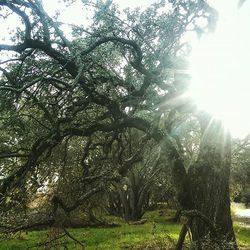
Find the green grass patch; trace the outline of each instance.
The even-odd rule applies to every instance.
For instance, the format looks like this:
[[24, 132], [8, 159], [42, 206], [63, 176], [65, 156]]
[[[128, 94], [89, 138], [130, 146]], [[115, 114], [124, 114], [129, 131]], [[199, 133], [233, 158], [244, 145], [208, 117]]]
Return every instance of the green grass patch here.
[[[104, 228], [89, 228], [69, 229], [68, 231], [76, 238], [81, 241], [84, 240], [85, 244], [87, 250], [96, 250], [100, 249], [105, 250], [128, 249], [147, 249], [157, 249], [165, 249], [158, 246], [165, 246], [167, 245], [172, 246], [177, 239], [181, 228], [180, 224], [171, 223], [169, 219], [173, 216], [174, 211], [168, 210], [162, 210], [156, 211], [149, 212], [143, 217], [147, 219], [147, 223], [140, 225], [129, 225], [114, 217], [110, 216], [106, 219], [110, 222], [120, 223], [120, 227]], [[48, 241], [59, 233], [57, 230], [52, 230], [48, 231], [44, 230], [45, 231], [33, 231], [26, 233], [21, 233], [16, 235], [15, 238], [11, 237], [8, 239], [2, 239], [0, 242], [0, 250], [14, 250], [31, 248], [32, 249], [43, 249], [45, 248], [35, 248], [36, 245], [42, 242]], [[250, 249], [250, 229], [244, 228], [236, 224], [235, 229], [237, 240], [242, 249]], [[67, 237], [59, 239], [59, 243], [67, 244], [68, 249], [80, 249], [80, 247], [76, 245], [74, 241]]]
[[237, 240], [238, 245], [243, 249], [250, 249], [250, 228], [246, 228], [241, 226], [235, 225], [237, 226], [234, 226], [235, 233]]
[[[149, 243], [154, 241], [166, 239], [170, 238], [177, 239], [180, 228], [180, 225], [174, 224], [147, 223], [143, 225], [132, 225], [124, 224], [119, 227], [109, 228], [94, 228], [72, 229], [68, 230], [73, 236], [79, 240], [83, 240], [84, 239], [87, 250], [96, 249], [102, 249], [106, 250], [111, 249], [128, 249], [134, 247], [143, 243]], [[33, 232], [23, 233], [15, 239], [2, 240], [0, 244], [0, 249], [26, 249], [34, 246], [38, 243], [46, 239], [47, 231], [31, 231]], [[68, 238], [67, 239], [69, 249], [76, 249], [76, 246], [74, 242]]]

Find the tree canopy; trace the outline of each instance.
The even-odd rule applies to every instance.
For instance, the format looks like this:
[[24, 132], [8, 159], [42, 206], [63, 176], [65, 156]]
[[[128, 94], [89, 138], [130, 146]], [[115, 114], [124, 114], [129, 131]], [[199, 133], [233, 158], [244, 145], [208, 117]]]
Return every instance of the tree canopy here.
[[164, 1], [153, 5], [143, 12], [139, 10], [127, 10], [121, 15], [116, 6], [111, 3], [83, 1], [83, 4], [93, 6], [95, 12], [92, 26], [87, 29], [83, 27], [72, 27], [72, 41], [67, 38], [56, 19], [49, 16], [45, 11], [41, 1], [0, 1], [1, 9], [6, 12], [6, 19], [10, 15], [17, 15], [22, 19], [23, 27], [18, 27], [13, 37], [13, 44], [0, 44], [0, 51], [15, 52], [10, 54], [11, 58], [2, 63], [1, 94], [1, 134], [3, 145], [1, 159], [8, 161], [9, 168], [4, 167], [1, 189], [1, 194], [5, 196], [6, 191], [24, 180], [27, 175], [35, 170], [44, 156], [50, 153], [54, 147], [70, 136], [87, 137], [99, 132], [107, 134], [120, 131], [128, 127], [133, 127], [150, 134], [160, 141], [166, 131], [161, 131], [158, 125], [154, 122], [157, 116], [167, 115], [170, 109], [182, 106], [181, 102], [174, 101], [183, 90], [176, 79], [177, 70], [184, 67], [185, 45], [181, 43], [181, 38], [187, 29], [200, 30], [199, 23], [199, 18], [206, 18], [210, 26], [214, 12], [205, 1], [170, 1], [167, 5]]
[[[203, 0], [194, 0], [190, 1], [178, 0], [160, 1], [143, 10], [139, 9], [127, 9], [122, 12], [112, 1], [82, 1], [83, 6], [93, 11], [93, 18], [91, 26], [71, 25], [71, 35], [64, 31], [63, 24], [57, 20], [57, 16], [50, 17], [44, 9], [42, 1], [36, 0], [0, 0], [3, 21], [8, 19], [10, 15], [17, 15], [22, 22], [22, 27], [17, 27], [9, 44], [0, 44], [0, 52], [9, 59], [1, 62], [0, 95], [1, 130], [0, 135], [1, 141], [0, 150], [1, 168], [0, 190], [2, 207], [9, 204], [19, 204], [32, 189], [35, 193], [41, 186], [48, 188], [59, 179], [60, 196], [55, 196], [51, 199], [55, 206], [60, 206], [67, 212], [73, 210], [84, 201], [105, 188], [108, 181], [119, 181], [126, 176], [133, 175], [132, 167], [138, 163], [142, 164], [153, 145], [155, 151], [158, 145], [161, 150], [161, 167], [164, 161], [173, 176], [181, 209], [198, 209], [217, 225], [222, 226], [221, 233], [230, 241], [234, 239], [228, 203], [215, 206], [209, 211], [205, 210], [206, 202], [202, 197], [202, 206], [197, 206], [196, 201], [200, 196], [200, 186], [203, 193], [210, 192], [216, 186], [202, 186], [204, 178], [212, 183], [216, 180], [222, 180], [218, 187], [220, 197], [211, 197], [209, 205], [218, 198], [228, 198], [228, 182], [229, 174], [223, 174], [231, 165], [219, 157], [214, 159], [207, 169], [212, 173], [204, 177], [201, 170], [207, 153], [207, 147], [213, 150], [208, 155], [220, 153], [220, 125], [214, 123], [213, 131], [208, 133], [199, 148], [188, 145], [199, 145], [188, 138], [197, 140], [196, 133], [204, 133], [204, 126], [209, 123], [206, 116], [196, 113], [195, 105], [185, 94], [188, 87], [189, 76], [185, 72], [187, 65], [186, 61], [190, 48], [182, 39], [187, 32], [195, 32], [199, 34], [210, 31], [214, 28], [217, 13]], [[62, 199], [64, 194], [63, 190], [70, 190], [78, 199], [69, 198], [71, 204], [65, 204]], [[177, 131], [183, 120], [188, 121], [185, 136]], [[224, 208], [228, 211], [222, 224], [218, 215]], [[193, 228], [194, 239], [204, 235], [206, 229], [197, 234], [197, 228]], [[158, 163], [157, 157], [150, 153], [149, 160]], [[154, 175], [155, 168], [147, 167], [147, 171]], [[191, 132], [188, 126], [199, 127]], [[217, 166], [219, 170], [214, 172], [212, 165]], [[77, 188], [82, 190], [75, 194]], [[194, 163], [199, 154], [198, 162]], [[63, 1], [68, 4], [73, 1]], [[85, 184], [91, 180], [90, 185]]]

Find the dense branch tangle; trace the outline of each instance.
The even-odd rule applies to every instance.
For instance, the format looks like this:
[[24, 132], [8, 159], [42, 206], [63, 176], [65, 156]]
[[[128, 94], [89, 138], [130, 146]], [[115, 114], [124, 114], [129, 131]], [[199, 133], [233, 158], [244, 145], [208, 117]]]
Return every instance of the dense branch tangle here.
[[[3, 71], [0, 89], [1, 92], [11, 96], [14, 102], [20, 103], [18, 108], [14, 107], [12, 111], [23, 117], [34, 110], [39, 109], [38, 115], [31, 115], [30, 122], [36, 121], [38, 127], [45, 122], [41, 121], [45, 118], [50, 123], [43, 126], [44, 135], [36, 138], [37, 142], [24, 154], [29, 154], [26, 162], [7, 177], [2, 182], [1, 194], [4, 194], [11, 182], [22, 177], [30, 170], [35, 167], [40, 156], [61, 142], [65, 136], [72, 135], [89, 136], [97, 131], [107, 132], [122, 128], [127, 115], [124, 111], [130, 98], [137, 106], [140, 100], [133, 97], [143, 96], [151, 83], [158, 80], [156, 73], [146, 68], [143, 63], [143, 52], [138, 42], [124, 37], [100, 35], [99, 37], [91, 37], [97, 40], [85, 48], [78, 51], [74, 52], [74, 43], [66, 39], [58, 24], [46, 14], [40, 1], [10, 1], [2, 0], [0, 6], [8, 9], [21, 18], [25, 27], [24, 34], [15, 45], [0, 44], [0, 51], [12, 51], [17, 53], [16, 58], [21, 62], [13, 63], [7, 63], [7, 67]], [[126, 80], [122, 75], [115, 74], [113, 70], [109, 70], [103, 58], [97, 59], [96, 55], [104, 50], [105, 54], [110, 52], [105, 52], [104, 45], [110, 43], [121, 59], [124, 52], [130, 58], [126, 67], [133, 69], [134, 73], [138, 72], [143, 80], [139, 88]], [[106, 82], [111, 91], [111, 95], [103, 86]], [[97, 75], [95, 70], [100, 70], [101, 74]], [[34, 17], [30, 17], [30, 12], [34, 12]]]

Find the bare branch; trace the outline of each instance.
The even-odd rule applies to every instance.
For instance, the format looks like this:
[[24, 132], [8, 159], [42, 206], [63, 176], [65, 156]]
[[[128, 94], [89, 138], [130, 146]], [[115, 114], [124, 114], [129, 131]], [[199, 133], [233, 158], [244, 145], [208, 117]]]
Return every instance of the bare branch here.
[[0, 1], [0, 6], [6, 6], [14, 12], [21, 17], [24, 22], [25, 26], [25, 39], [30, 39], [31, 37], [31, 24], [28, 17], [25, 12], [21, 11], [20, 8], [18, 8], [14, 5], [8, 1], [4, 0]]
[[69, 206], [66, 205], [60, 197], [56, 196], [55, 195], [52, 199], [52, 202], [54, 206], [53, 212], [55, 213], [57, 210], [59, 205], [68, 215], [71, 211], [72, 211], [76, 209], [78, 207], [84, 203], [82, 202], [84, 202], [95, 194], [100, 192], [104, 190], [103, 187], [98, 187], [89, 191], [83, 195], [79, 198], [77, 200], [73, 205]]
[[50, 46], [50, 44], [37, 40], [29, 39], [25, 39], [27, 40], [22, 43], [17, 45], [14, 45], [0, 44], [0, 51], [13, 51], [19, 53], [23, 52], [24, 51], [29, 48], [42, 50], [43, 52], [52, 58], [57, 61], [74, 77], [76, 77], [78, 73], [78, 68], [74, 62], [70, 60], [64, 55], [60, 52]]
[[140, 47], [139, 46], [135, 41], [126, 39], [125, 38], [115, 37], [104, 37], [102, 38], [101, 38], [91, 46], [87, 49], [82, 52], [81, 55], [83, 55], [83, 56], [88, 54], [94, 50], [101, 45], [110, 42], [118, 42], [122, 44], [131, 46], [133, 49], [135, 53], [135, 60], [131, 63], [133, 67], [139, 71], [143, 74], [147, 74], [148, 73], [144, 66], [142, 64], [143, 54]]

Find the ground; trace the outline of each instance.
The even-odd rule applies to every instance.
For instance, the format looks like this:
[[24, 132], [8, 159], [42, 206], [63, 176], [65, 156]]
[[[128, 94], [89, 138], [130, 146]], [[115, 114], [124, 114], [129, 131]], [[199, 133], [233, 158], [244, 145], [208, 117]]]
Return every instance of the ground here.
[[[116, 218], [112, 217], [105, 218], [120, 225], [118, 227], [100, 228], [90, 228], [68, 229], [68, 232], [77, 239], [84, 242], [87, 250], [107, 250], [130, 249], [138, 250], [147, 249], [151, 250], [164, 249], [172, 249], [178, 237], [179, 231], [180, 233], [181, 224], [171, 223], [169, 219], [173, 214], [175, 212], [168, 209], [164, 209], [146, 213], [144, 217], [148, 220], [144, 225], [129, 225]], [[82, 249], [81, 247], [68, 237], [61, 237], [57, 243], [66, 244], [68, 248], [56, 248], [53, 241], [50, 240], [53, 238], [62, 236], [63, 232], [57, 229], [53, 229], [49, 231], [45, 230], [41, 231], [32, 231], [24, 234], [24, 232], [6, 239], [2, 239], [0, 243], [0, 250], [19, 249], [45, 249], [44, 247], [42, 248], [36, 247], [37, 244], [48, 242], [46, 249]], [[235, 222], [235, 230], [238, 243], [241, 249], [250, 250], [250, 228], [247, 228]]]

